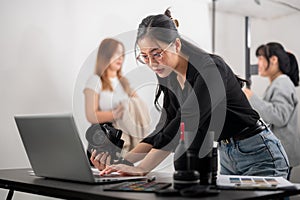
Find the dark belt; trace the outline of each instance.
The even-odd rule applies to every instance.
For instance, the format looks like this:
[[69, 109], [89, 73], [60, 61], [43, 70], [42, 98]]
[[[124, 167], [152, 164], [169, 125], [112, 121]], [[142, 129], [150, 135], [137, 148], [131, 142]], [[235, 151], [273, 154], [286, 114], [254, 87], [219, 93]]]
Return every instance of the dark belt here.
[[260, 120], [258, 120], [254, 126], [250, 127], [248, 127], [244, 129], [237, 134], [235, 135], [230, 138], [221, 140], [221, 142], [225, 143], [226, 144], [231, 143], [232, 140], [237, 141], [243, 140], [251, 137], [267, 129], [268, 129], [267, 125], [263, 122]]

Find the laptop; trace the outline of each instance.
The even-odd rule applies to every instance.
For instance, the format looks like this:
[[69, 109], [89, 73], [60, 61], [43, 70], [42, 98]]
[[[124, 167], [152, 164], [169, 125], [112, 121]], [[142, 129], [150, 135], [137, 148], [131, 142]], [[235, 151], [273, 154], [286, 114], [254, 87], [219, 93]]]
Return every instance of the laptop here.
[[125, 181], [146, 179], [146, 176], [122, 176], [115, 174], [104, 176], [99, 176], [99, 172], [93, 172], [90, 165], [83, 145], [78, 133], [77, 128], [72, 115], [70, 114], [47, 114], [43, 115], [28, 115], [16, 116], [14, 117], [17, 125], [18, 130], [34, 173], [37, 176], [58, 179], [91, 183], [111, 183]]

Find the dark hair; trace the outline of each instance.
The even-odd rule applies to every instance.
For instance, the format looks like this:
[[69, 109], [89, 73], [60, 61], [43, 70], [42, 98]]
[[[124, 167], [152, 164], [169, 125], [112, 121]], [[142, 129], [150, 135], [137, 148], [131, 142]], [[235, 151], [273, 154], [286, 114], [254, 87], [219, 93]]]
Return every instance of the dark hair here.
[[[148, 37], [168, 44], [172, 42], [178, 37], [181, 41], [181, 52], [186, 55], [201, 55], [205, 54], [209, 55], [208, 53], [184, 39], [179, 35], [177, 28], [179, 24], [178, 20], [172, 18], [171, 13], [169, 9], [167, 9], [164, 14], [151, 15], [143, 19], [138, 28], [137, 36], [135, 46], [136, 47], [139, 40], [143, 39], [144, 37]], [[159, 84], [156, 93], [154, 103], [157, 109], [160, 110], [161, 106], [159, 105], [158, 100], [161, 94], [161, 92], [166, 90], [166, 87], [162, 84], [162, 79], [158, 77]], [[237, 77], [238, 82], [242, 85], [242, 82], [246, 81]]]
[[[181, 50], [184, 54], [188, 54], [192, 51], [197, 52], [202, 52], [202, 50], [185, 40], [181, 38], [179, 34], [176, 26], [180, 25], [179, 24], [178, 20], [173, 20], [169, 7], [165, 12], [164, 14], [152, 15], [149, 16], [143, 19], [141, 23], [139, 24], [136, 41], [135, 46], [137, 46], [138, 41], [144, 38], [145, 37], [149, 37], [162, 42], [169, 43], [173, 42], [176, 38], [180, 38], [182, 44], [182, 48]], [[156, 108], [161, 111], [161, 106], [159, 105], [158, 100], [160, 96], [162, 91], [166, 89], [162, 84], [158, 84], [157, 90], [156, 91], [154, 103]], [[158, 79], [159, 83], [160, 83], [161, 80], [158, 76]]]
[[289, 77], [295, 86], [299, 86], [299, 72], [297, 60], [293, 54], [289, 52], [286, 52], [284, 48], [280, 43], [275, 42], [271, 42], [264, 45], [259, 46], [256, 51], [256, 56], [262, 56], [267, 59], [268, 64], [268, 68], [270, 63], [270, 59], [272, 56], [276, 56], [278, 58], [279, 68], [281, 72], [289, 76]]
[[182, 46], [182, 50], [181, 48], [182, 53], [189, 55], [189, 54], [194, 53], [201, 53], [205, 52], [201, 49], [197, 47], [181, 37], [178, 32], [177, 28], [179, 24], [178, 20], [171, 17], [171, 13], [169, 9], [165, 10], [165, 14], [151, 15], [143, 19], [141, 23], [139, 24], [135, 47], [136, 45], [137, 47], [137, 42], [145, 37], [149, 37], [159, 41], [161, 41], [168, 44], [172, 42], [177, 38], [181, 39]]

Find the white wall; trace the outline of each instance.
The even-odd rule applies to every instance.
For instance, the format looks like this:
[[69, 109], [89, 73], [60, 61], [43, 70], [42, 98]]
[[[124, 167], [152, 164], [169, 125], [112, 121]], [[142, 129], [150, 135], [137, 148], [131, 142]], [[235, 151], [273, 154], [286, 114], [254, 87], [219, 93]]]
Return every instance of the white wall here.
[[[12, 117], [17, 114], [73, 112], [73, 95], [77, 98], [82, 98], [81, 89], [84, 77], [79, 76], [84, 71], [83, 66], [93, 65], [91, 58], [93, 53], [100, 41], [104, 38], [123, 34], [136, 29], [142, 18], [150, 14], [161, 14], [167, 7], [172, 6], [173, 15], [180, 21], [179, 32], [197, 42], [203, 49], [211, 50], [211, 41], [208, 0], [197, 1], [193, 0], [184, 1], [174, 0], [143, 2], [138, 0], [124, 1], [112, 0], [108, 1], [90, 0], [29, 0], [25, 1], [19, 0], [0, 0], [0, 46], [1, 50], [0, 59], [0, 90], [1, 94], [0, 115], [1, 124], [0, 129], [0, 169], [7, 168], [30, 167], [29, 163]], [[31, 199], [42, 198], [31, 195], [23, 195], [19, 193], [13, 199]], [[0, 198], [3, 199], [6, 194], [6, 190], [0, 190]], [[144, 94], [153, 88], [145, 86]], [[84, 118], [79, 116], [79, 120], [85, 125]], [[74, 101], [80, 103], [84, 99], [78, 99]], [[84, 131], [84, 127], [80, 127], [80, 131]]]
[[[276, 19], [269, 20], [265, 20], [253, 18], [250, 18], [251, 28], [251, 64], [256, 64], [257, 60], [255, 54], [255, 50], [259, 45], [274, 41], [280, 42], [288, 50], [295, 54], [300, 65], [300, 45], [299, 41], [300, 29], [299, 25], [300, 17], [300, 13], [295, 14]], [[225, 60], [234, 69], [235, 73], [245, 78], [245, 53], [244, 49], [245, 37], [245, 17], [243, 16], [219, 12], [217, 12], [216, 19], [216, 53], [222, 56]], [[252, 90], [259, 95], [262, 95], [269, 83], [268, 79], [257, 76], [252, 76]], [[300, 167], [296, 167], [292, 172], [292, 176], [291, 181], [300, 182]], [[300, 92], [298, 97], [300, 100]]]

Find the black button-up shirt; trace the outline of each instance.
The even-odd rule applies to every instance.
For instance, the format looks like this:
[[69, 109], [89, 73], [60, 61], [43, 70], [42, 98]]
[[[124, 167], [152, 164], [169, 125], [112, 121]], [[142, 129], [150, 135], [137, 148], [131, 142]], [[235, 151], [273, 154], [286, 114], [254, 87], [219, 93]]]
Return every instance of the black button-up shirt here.
[[153, 148], [162, 149], [169, 151], [174, 151], [179, 141], [179, 127], [181, 122], [185, 122], [185, 130], [193, 132], [195, 136], [193, 143], [195, 145], [201, 146], [206, 135], [210, 131], [214, 131], [216, 136], [215, 139], [220, 140], [228, 138], [238, 134], [242, 130], [247, 127], [255, 125], [259, 117], [258, 113], [252, 109], [248, 101], [241, 88], [241, 86], [235, 75], [227, 64], [219, 57], [215, 55], [194, 55], [189, 57], [188, 66], [186, 76], [186, 80], [182, 89], [177, 79], [177, 75], [174, 71], [167, 78], [158, 78], [160, 84], [164, 95], [162, 113], [159, 121], [154, 131], [147, 137], [141, 141], [153, 145]]

